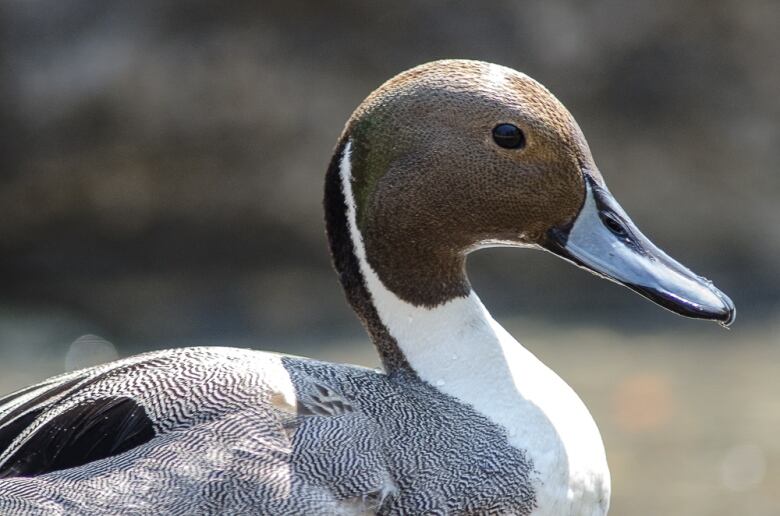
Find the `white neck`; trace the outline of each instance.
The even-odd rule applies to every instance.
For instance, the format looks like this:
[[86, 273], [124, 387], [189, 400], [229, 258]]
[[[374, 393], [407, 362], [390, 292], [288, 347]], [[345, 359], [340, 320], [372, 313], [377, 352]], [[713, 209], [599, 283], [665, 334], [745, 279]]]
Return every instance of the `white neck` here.
[[404, 301], [387, 289], [367, 260], [364, 243], [357, 224], [351, 177], [351, 142], [347, 142], [339, 165], [351, 239], [368, 290], [380, 318], [419, 377], [443, 392], [474, 408], [503, 429], [512, 445], [527, 452], [539, 474], [537, 493], [538, 510], [533, 515], [562, 514], [605, 515], [609, 497], [609, 475], [600, 434], [587, 409], [573, 390], [496, 322], [473, 291], [466, 297], [456, 298], [433, 308], [419, 307]]

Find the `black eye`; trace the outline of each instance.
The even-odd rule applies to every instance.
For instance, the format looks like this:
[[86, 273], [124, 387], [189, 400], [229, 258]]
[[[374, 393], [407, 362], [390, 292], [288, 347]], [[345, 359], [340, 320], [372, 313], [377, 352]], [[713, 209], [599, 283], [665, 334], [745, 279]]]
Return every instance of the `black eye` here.
[[606, 212], [601, 212], [600, 214], [603, 222], [608, 228], [611, 231], [618, 236], [626, 236], [627, 232], [620, 221], [616, 217], [610, 213]]
[[493, 130], [492, 133], [495, 143], [504, 148], [513, 149], [518, 149], [525, 146], [525, 137], [523, 133], [519, 128], [511, 124], [506, 123], [497, 125]]

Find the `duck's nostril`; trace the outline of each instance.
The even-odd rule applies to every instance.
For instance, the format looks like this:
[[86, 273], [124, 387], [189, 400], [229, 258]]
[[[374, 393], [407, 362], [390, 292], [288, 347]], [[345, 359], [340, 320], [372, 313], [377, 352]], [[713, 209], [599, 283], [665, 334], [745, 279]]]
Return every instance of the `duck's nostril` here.
[[602, 221], [606, 225], [609, 230], [618, 236], [622, 237], [627, 235], [627, 231], [623, 225], [615, 216], [610, 213], [606, 212], [600, 213]]

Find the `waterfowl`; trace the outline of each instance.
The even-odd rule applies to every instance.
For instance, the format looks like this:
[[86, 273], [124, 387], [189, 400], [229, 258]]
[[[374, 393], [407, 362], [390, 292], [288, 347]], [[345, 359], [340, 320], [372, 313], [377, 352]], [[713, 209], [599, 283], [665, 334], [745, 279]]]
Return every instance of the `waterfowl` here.
[[354, 111], [339, 140], [326, 175], [324, 209], [331, 254], [348, 301], [365, 326], [382, 359], [382, 371], [251, 350], [205, 347], [152, 352], [53, 378], [0, 399], [0, 514], [424, 514], [605, 515], [609, 507], [610, 478], [601, 437], [587, 408], [568, 385], [515, 340], [493, 319], [471, 288], [464, 267], [468, 253], [490, 245], [543, 249], [620, 284], [681, 315], [731, 324], [735, 306], [721, 291], [656, 248], [636, 227], [609, 192], [574, 118], [550, 92], [526, 75], [501, 66], [476, 61], [448, 60], [425, 64], [397, 75], [375, 91]]

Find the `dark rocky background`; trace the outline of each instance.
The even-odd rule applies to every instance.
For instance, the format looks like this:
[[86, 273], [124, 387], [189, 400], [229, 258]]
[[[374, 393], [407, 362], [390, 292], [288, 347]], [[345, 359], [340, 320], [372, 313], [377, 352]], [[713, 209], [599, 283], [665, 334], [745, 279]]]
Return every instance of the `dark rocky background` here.
[[[733, 331], [674, 317], [627, 292], [539, 252], [486, 250], [470, 258], [470, 275], [487, 305], [514, 328], [545, 343], [567, 341], [562, 346], [530, 344], [558, 368], [569, 368], [596, 411], [601, 400], [584, 364], [635, 364], [635, 360], [597, 346], [612, 340], [630, 341], [624, 348], [652, 354], [671, 341], [715, 363], [724, 363], [707, 345], [723, 350], [744, 342], [744, 354], [723, 355], [722, 360], [744, 360], [745, 375], [776, 360], [780, 314], [780, 173], [780, 3], [773, 0], [469, 2], [439, 1], [368, 2], [148, 0], [2, 0], [0, 12], [0, 387], [11, 388], [67, 368], [141, 350], [189, 344], [224, 343], [261, 347], [369, 363], [373, 361], [329, 267], [321, 213], [322, 179], [335, 141], [351, 111], [373, 88], [402, 69], [436, 58], [459, 57], [489, 60], [524, 71], [549, 87], [575, 115], [612, 190], [637, 223], [667, 252], [713, 280], [734, 298], [740, 313]], [[759, 442], [764, 469], [755, 514], [779, 501], [768, 484], [780, 478], [777, 442], [739, 434], [713, 453], [715, 484], [731, 447]], [[761, 398], [759, 428], [780, 422], [780, 386], [762, 383], [744, 396]], [[666, 508], [630, 514], [721, 514], [724, 501], [683, 485], [679, 500], [709, 500], [699, 511]], [[698, 366], [670, 352], [657, 359], [660, 370], [678, 360]], [[649, 481], [637, 465], [637, 478], [622, 481], [620, 490]], [[669, 384], [685, 391], [690, 370]], [[85, 333], [97, 333], [115, 344], [97, 339], [73, 340]], [[602, 327], [620, 332], [621, 338], [587, 330]], [[706, 414], [691, 427], [713, 426]], [[605, 401], [607, 426], [616, 409]], [[629, 514], [630, 503], [615, 513]]]

